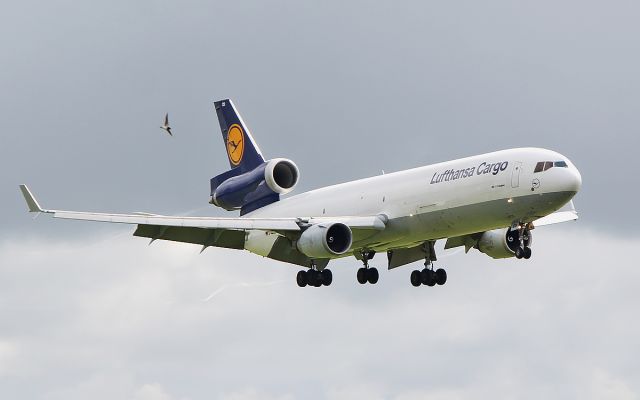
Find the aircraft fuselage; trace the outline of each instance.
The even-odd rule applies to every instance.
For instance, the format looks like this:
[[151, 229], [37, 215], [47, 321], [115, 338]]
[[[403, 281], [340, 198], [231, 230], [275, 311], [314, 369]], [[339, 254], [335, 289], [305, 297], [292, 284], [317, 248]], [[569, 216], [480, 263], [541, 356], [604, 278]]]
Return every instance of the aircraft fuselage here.
[[[358, 215], [380, 215], [388, 222], [383, 232], [370, 231], [366, 236], [354, 237], [353, 247], [382, 251], [418, 244], [425, 241], [476, 233], [509, 226], [514, 222], [531, 222], [554, 212], [570, 201], [580, 188], [581, 178], [579, 171], [566, 157], [554, 151], [537, 148], [520, 148], [494, 152], [339, 184], [322, 188], [286, 198], [250, 213], [246, 217], [286, 217], [297, 216], [324, 217]], [[269, 241], [276, 241], [274, 236], [253, 234], [247, 234], [245, 249], [268, 257]], [[563, 163], [567, 166], [552, 167], [543, 171], [533, 172], [540, 162]]]

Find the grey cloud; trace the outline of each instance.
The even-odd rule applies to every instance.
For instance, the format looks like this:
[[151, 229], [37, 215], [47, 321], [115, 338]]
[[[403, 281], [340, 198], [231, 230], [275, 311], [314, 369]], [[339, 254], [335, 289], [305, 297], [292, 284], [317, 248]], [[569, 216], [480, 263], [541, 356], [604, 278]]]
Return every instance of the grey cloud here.
[[[383, 274], [377, 287], [355, 285], [355, 262], [345, 260], [334, 263], [335, 284], [320, 290], [295, 288], [295, 268], [248, 254], [218, 250], [199, 255], [197, 247], [162, 243], [149, 247], [141, 240], [119, 237], [41, 243], [38, 251], [28, 251], [39, 238], [26, 243], [6, 242], [1, 246], [0, 347], [1, 396], [15, 398], [84, 398], [93, 392], [107, 397], [132, 398], [142, 389], [174, 398], [346, 398], [360, 392], [372, 398], [576, 398], [634, 398], [640, 389], [637, 363], [639, 326], [633, 317], [638, 298], [634, 283], [639, 277], [630, 255], [639, 243], [591, 232], [576, 225], [536, 230], [536, 257], [529, 262], [495, 261], [480, 254], [458, 254], [441, 260], [451, 276], [445, 288], [415, 289], [408, 282], [409, 267]], [[229, 288], [205, 303], [206, 297], [225, 285]], [[600, 267], [601, 247], [609, 250]], [[261, 286], [241, 284], [285, 282]]]

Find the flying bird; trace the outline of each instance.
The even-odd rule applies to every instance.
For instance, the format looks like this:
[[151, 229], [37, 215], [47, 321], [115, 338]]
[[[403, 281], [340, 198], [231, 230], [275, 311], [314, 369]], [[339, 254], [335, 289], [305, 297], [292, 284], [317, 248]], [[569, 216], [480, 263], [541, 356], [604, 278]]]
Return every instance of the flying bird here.
[[160, 128], [164, 130], [171, 136], [172, 136], [171, 128], [169, 124], [168, 113], [165, 116], [164, 122], [162, 126]]

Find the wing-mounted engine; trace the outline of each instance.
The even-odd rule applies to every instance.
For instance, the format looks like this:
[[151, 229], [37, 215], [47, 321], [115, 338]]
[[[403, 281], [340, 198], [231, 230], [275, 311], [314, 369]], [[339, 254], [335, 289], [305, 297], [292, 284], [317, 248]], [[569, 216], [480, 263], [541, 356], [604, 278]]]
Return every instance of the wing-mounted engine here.
[[[519, 234], [517, 230], [513, 230], [510, 228], [505, 228], [484, 232], [479, 239], [476, 248], [483, 253], [495, 259], [514, 257], [518, 248], [520, 247]], [[533, 240], [530, 231], [525, 238], [525, 246], [529, 248]]]
[[211, 179], [211, 203], [227, 210], [241, 210], [242, 215], [271, 203], [278, 201], [281, 195], [291, 192], [295, 187], [299, 179], [299, 170], [293, 161], [287, 159], [280, 158], [270, 160], [261, 164], [252, 170], [242, 173], [240, 168], [230, 170]]
[[321, 223], [312, 225], [303, 232], [297, 242], [297, 249], [311, 259], [317, 259], [330, 258], [344, 254], [349, 250], [352, 244], [352, 231], [346, 224], [340, 223]]

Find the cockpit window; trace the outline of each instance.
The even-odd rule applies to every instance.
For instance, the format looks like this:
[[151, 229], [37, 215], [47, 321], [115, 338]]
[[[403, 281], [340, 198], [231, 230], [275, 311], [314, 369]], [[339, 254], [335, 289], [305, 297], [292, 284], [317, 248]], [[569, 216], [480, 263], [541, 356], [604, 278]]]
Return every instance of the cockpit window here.
[[563, 161], [558, 161], [554, 162], [550, 161], [542, 161], [537, 163], [533, 173], [537, 173], [542, 172], [554, 167], [568, 168], [567, 162]]

